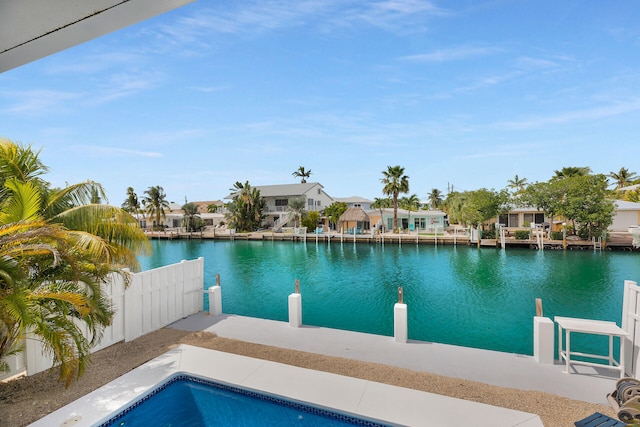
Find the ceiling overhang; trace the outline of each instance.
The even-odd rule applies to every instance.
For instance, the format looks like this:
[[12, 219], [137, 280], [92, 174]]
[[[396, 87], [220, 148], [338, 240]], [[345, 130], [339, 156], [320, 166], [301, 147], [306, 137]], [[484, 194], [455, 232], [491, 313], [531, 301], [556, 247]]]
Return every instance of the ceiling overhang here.
[[9, 70], [52, 54], [182, 6], [195, 0], [0, 0], [0, 73]]

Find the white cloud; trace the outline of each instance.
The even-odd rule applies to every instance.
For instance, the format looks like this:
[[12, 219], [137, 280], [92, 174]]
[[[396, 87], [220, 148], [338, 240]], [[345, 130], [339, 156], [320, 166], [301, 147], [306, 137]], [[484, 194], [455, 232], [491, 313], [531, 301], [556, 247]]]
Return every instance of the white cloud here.
[[499, 49], [491, 47], [464, 47], [457, 47], [446, 49], [442, 49], [427, 53], [405, 56], [400, 59], [419, 62], [443, 62], [464, 60], [481, 56], [491, 55], [499, 52]]
[[588, 120], [594, 120], [626, 114], [631, 112], [640, 111], [640, 98], [632, 101], [587, 109], [566, 112], [548, 116], [543, 116], [535, 117], [518, 121], [508, 121], [495, 123], [490, 127], [501, 130], [521, 130], [539, 128], [551, 125], [559, 125]]

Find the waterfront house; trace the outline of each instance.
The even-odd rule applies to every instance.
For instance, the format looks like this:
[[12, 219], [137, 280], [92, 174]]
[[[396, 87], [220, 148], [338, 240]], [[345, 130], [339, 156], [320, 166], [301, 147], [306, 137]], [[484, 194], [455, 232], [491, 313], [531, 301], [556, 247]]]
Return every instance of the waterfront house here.
[[627, 231], [632, 226], [636, 226], [640, 225], [640, 203], [618, 200], [614, 200], [615, 208], [615, 214], [613, 220], [613, 222], [609, 228], [609, 231]]
[[540, 224], [547, 223], [550, 221], [545, 217], [544, 212], [532, 207], [516, 207], [518, 208], [513, 208], [507, 213], [498, 216], [497, 223], [504, 227], [508, 230], [512, 230], [526, 228], [530, 228], [532, 224]]
[[[256, 186], [252, 187], [259, 190], [261, 196], [266, 200], [266, 206], [263, 212], [265, 216], [265, 224], [269, 227], [280, 228], [293, 223], [293, 217], [290, 213], [288, 208], [291, 200], [302, 198], [305, 202], [305, 209], [307, 212], [314, 211], [320, 212], [333, 203], [334, 199], [325, 192], [323, 186], [319, 183], [302, 183], [275, 185]], [[232, 199], [234, 194], [230, 194], [224, 199]]]
[[[402, 230], [432, 232], [443, 232], [446, 225], [446, 215], [443, 211], [437, 210], [426, 210], [410, 211], [403, 209], [398, 209], [397, 213], [398, 217], [398, 228]], [[366, 212], [369, 217], [374, 230], [379, 230], [383, 226], [386, 231], [393, 229], [393, 208], [382, 209], [382, 216], [380, 209], [374, 209]]]
[[370, 229], [370, 219], [366, 212], [361, 207], [351, 207], [342, 214], [339, 219], [340, 228], [344, 233], [353, 234], [359, 234]]
[[336, 202], [341, 202], [346, 204], [348, 208], [359, 208], [365, 211], [371, 210], [371, 204], [374, 202], [370, 200], [363, 197], [357, 196], [351, 196], [353, 197], [341, 198], [332, 198]]

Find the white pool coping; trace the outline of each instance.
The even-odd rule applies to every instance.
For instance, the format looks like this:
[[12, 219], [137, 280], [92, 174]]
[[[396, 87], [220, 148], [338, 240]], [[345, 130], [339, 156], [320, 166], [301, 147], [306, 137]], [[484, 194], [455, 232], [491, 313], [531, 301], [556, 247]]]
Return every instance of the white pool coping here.
[[535, 427], [543, 426], [538, 415], [445, 396], [297, 367], [269, 361], [186, 345], [180, 346], [152, 360], [85, 396], [33, 423], [31, 427], [85, 427], [98, 425], [109, 420], [113, 415], [169, 378], [180, 373], [190, 374], [249, 389], [310, 403], [314, 405], [398, 425], [413, 426], [458, 426], [465, 425], [498, 427], [502, 426]]

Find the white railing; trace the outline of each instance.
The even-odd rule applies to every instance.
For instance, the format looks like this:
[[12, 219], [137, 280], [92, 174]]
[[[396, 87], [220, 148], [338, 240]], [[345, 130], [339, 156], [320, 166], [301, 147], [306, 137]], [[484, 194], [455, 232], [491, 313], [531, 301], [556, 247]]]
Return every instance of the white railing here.
[[[111, 275], [103, 290], [111, 302], [115, 312], [111, 326], [107, 327], [99, 344], [93, 348], [92, 353], [121, 341], [130, 341], [168, 325], [180, 319], [203, 310], [204, 268], [204, 258], [198, 258], [197, 260], [185, 261], [175, 264], [131, 275], [129, 286], [125, 287], [124, 278], [118, 274]], [[24, 373], [31, 375], [52, 368], [52, 359], [46, 355], [38, 338], [30, 335], [25, 342], [24, 351], [7, 359], [11, 372], [0, 374], [0, 380]]]

